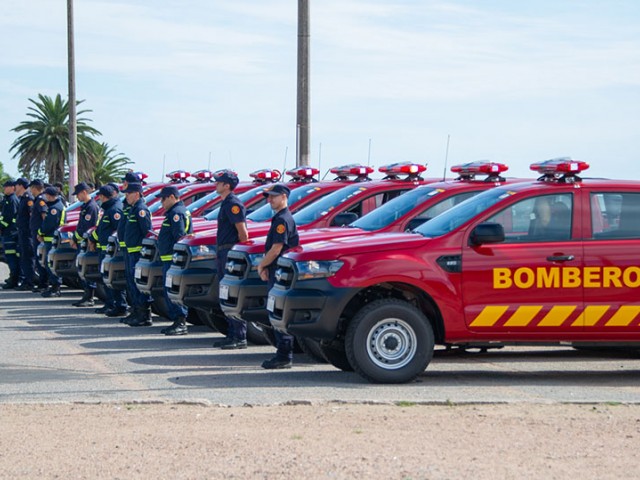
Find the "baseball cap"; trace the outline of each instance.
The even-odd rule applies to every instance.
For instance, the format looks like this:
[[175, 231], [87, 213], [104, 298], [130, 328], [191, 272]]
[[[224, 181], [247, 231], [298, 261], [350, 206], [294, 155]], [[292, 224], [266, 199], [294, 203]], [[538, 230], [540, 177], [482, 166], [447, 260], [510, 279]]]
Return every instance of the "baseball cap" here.
[[172, 185], [170, 185], [168, 186], [163, 187], [159, 194], [160, 199], [161, 198], [165, 198], [170, 196], [173, 195], [177, 198], [179, 198], [180, 194], [178, 188]]
[[139, 183], [129, 183], [127, 187], [124, 191], [124, 193], [134, 193], [136, 192], [141, 193], [143, 192], [142, 185]]
[[264, 189], [263, 194], [266, 198], [269, 195], [280, 195], [285, 194], [288, 198], [290, 194], [290, 190], [286, 185], [282, 184], [274, 184]]
[[227, 184], [231, 185], [232, 189], [236, 187], [239, 182], [238, 176], [235, 172], [228, 170], [225, 170], [214, 173], [214, 180], [217, 182], [227, 183]]
[[81, 182], [74, 187], [73, 195], [75, 196], [79, 193], [83, 191], [88, 191], [89, 189], [89, 187], [86, 182]]

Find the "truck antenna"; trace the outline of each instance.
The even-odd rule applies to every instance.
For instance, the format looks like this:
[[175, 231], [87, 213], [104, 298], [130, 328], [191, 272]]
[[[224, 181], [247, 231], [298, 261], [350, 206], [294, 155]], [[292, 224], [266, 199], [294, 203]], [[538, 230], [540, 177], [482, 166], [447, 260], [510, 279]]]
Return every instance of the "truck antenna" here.
[[448, 134], [447, 139], [446, 149], [445, 158], [444, 168], [443, 175], [443, 181], [447, 180], [446, 179], [446, 177], [448, 158], [449, 149], [450, 139], [450, 134]]

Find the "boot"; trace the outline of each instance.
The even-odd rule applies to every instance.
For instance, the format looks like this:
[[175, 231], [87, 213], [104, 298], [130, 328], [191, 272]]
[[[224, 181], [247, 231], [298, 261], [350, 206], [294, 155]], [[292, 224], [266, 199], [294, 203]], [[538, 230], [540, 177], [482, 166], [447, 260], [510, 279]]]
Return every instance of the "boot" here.
[[138, 316], [138, 311], [136, 307], [132, 307], [128, 315], [127, 316], [120, 319], [120, 323], [124, 323], [128, 325], [130, 323], [129, 322], [137, 320]]
[[184, 335], [188, 333], [188, 328], [187, 330], [186, 322], [184, 317], [180, 317], [170, 326], [163, 329], [159, 332], [168, 336], [180, 335]]
[[95, 302], [94, 297], [94, 289], [86, 287], [84, 291], [83, 297], [79, 301], [72, 303], [72, 306], [77, 307], [93, 307]]
[[151, 313], [149, 306], [143, 306], [139, 307], [135, 307], [138, 313], [137, 319], [132, 321], [128, 323], [129, 326], [134, 327], [141, 327], [152, 326]]
[[1, 288], [4, 290], [13, 289], [17, 287], [19, 285], [18, 284], [14, 279], [10, 278], [3, 284]]
[[[110, 309], [108, 305], [105, 304], [104, 306], [100, 307], [95, 309], [94, 312], [98, 314], [106, 314], [106, 312]], [[119, 314], [118, 316], [120, 316]]]
[[41, 296], [45, 298], [60, 297], [61, 295], [60, 289], [60, 285], [52, 285], [46, 291], [42, 292]]

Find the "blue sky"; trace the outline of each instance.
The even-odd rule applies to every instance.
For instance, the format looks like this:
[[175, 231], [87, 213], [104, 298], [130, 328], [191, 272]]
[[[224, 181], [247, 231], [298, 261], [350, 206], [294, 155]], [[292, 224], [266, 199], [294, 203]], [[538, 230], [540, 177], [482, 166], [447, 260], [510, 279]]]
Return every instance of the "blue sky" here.
[[[397, 161], [427, 162], [432, 176], [442, 176], [448, 134], [450, 138], [449, 165], [482, 159], [506, 162], [513, 176], [530, 176], [528, 164], [557, 156], [569, 156], [591, 163], [590, 175], [640, 179], [640, 4], [637, 0], [549, 1], [311, 0], [311, 163], [325, 170], [333, 165], [368, 161], [375, 166]], [[206, 168], [211, 157], [211, 169], [232, 167], [245, 178], [251, 170], [269, 167], [295, 166], [297, 1], [293, 0], [125, 0], [115, 1], [75, 0], [77, 96], [107, 143], [126, 155], [157, 181], [165, 170]], [[18, 173], [8, 148], [17, 136], [10, 130], [26, 118], [29, 99], [41, 94], [67, 96], [66, 7], [65, 0], [3, 0], [0, 5], [0, 159], [9, 173]]]

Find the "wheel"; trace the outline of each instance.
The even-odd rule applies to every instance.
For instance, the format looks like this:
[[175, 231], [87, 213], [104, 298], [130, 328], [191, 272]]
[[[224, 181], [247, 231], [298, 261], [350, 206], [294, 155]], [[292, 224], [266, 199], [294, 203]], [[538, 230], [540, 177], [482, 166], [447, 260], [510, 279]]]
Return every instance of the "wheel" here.
[[197, 310], [197, 314], [200, 319], [204, 325], [206, 325], [213, 330], [218, 332], [226, 336], [228, 329], [228, 325], [225, 317], [219, 312], [205, 312], [201, 310]]
[[97, 283], [96, 285], [95, 294], [98, 299], [104, 302], [106, 299], [107, 295], [105, 287], [103, 283]]
[[156, 298], [151, 304], [151, 311], [164, 319], [168, 320], [169, 316], [168, 312], [167, 305], [163, 297]]
[[303, 352], [309, 357], [313, 360], [319, 363], [328, 363], [320, 347], [320, 342], [316, 340], [306, 337], [296, 337], [298, 343]]
[[348, 360], [343, 341], [335, 340], [328, 344], [322, 343], [319, 344], [321, 352], [328, 362], [335, 367], [343, 371], [353, 371], [353, 368]]
[[263, 327], [259, 323], [255, 322], [247, 322], [247, 340], [255, 345], [267, 345], [268, 342], [263, 333]]
[[191, 324], [194, 325], [203, 325], [203, 323], [198, 314], [197, 315], [197, 310], [196, 310], [192, 308], [188, 308], [187, 313], [186, 321]]
[[350, 363], [356, 372], [369, 381], [376, 383], [405, 383], [414, 379], [425, 370], [433, 355], [435, 341], [432, 326], [424, 314], [406, 301], [395, 299], [381, 299], [373, 302], [364, 307], [354, 316], [347, 329], [345, 348]]
[[[264, 337], [269, 345], [275, 347], [276, 343], [275, 332], [273, 328], [265, 326], [263, 326], [262, 329]], [[293, 348], [293, 353], [297, 354], [304, 353], [296, 337], [294, 337]]]

